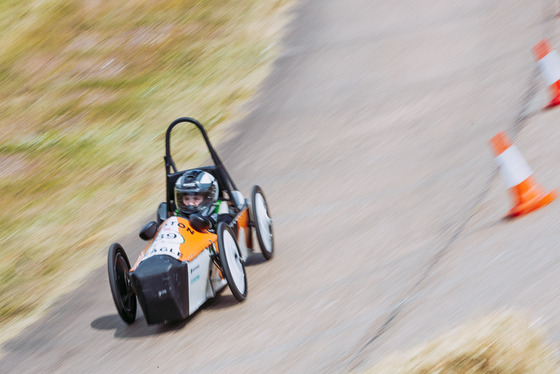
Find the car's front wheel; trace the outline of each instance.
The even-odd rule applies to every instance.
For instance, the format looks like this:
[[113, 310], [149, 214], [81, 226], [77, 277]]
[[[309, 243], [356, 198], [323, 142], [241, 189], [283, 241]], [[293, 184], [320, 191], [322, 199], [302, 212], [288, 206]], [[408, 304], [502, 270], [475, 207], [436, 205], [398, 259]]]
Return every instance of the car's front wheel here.
[[125, 323], [130, 324], [134, 322], [136, 317], [137, 305], [136, 295], [132, 287], [129, 274], [130, 264], [126, 254], [121, 245], [117, 243], [113, 243], [109, 248], [108, 257], [108, 271], [110, 287], [115, 305], [119, 314]]
[[223, 274], [234, 297], [240, 302], [244, 300], [247, 296], [247, 282], [244, 264], [238, 244], [234, 233], [231, 227], [223, 222], [219, 222], [217, 229], [218, 250]]

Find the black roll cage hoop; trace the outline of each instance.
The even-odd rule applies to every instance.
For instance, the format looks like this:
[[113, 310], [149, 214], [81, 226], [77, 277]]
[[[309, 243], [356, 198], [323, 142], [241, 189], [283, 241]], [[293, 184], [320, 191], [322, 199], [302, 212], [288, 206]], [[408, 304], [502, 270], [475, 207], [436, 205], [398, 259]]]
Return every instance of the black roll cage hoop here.
[[[180, 172], [177, 168], [171, 156], [170, 144], [171, 132], [179, 123], [189, 123], [195, 125], [201, 132], [206, 144], [212, 159], [214, 163], [214, 167], [211, 167], [212, 171], [217, 179], [226, 185], [220, 186], [231, 193], [228, 194], [236, 201], [236, 197], [230, 192], [234, 191], [237, 191], [237, 187], [229, 175], [226, 169], [215, 150], [211, 144], [207, 134], [202, 124], [194, 118], [186, 117], [182, 117], [173, 121], [168, 127], [166, 132], [165, 147], [165, 154], [164, 158], [166, 173], [166, 189], [169, 193], [175, 187], [169, 183], [173, 182], [171, 176]], [[168, 192], [166, 198], [168, 211], [175, 208], [170, 199]], [[201, 168], [208, 171], [209, 167]]]

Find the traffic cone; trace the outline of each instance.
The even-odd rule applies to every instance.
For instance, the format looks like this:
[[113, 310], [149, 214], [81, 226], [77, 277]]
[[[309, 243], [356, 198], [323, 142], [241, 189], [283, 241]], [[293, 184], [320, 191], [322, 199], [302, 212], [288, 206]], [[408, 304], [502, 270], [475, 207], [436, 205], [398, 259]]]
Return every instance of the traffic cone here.
[[515, 145], [512, 144], [503, 130], [490, 139], [496, 155], [496, 161], [500, 170], [504, 182], [511, 192], [513, 196], [514, 206], [505, 217], [513, 217], [525, 214], [542, 207], [553, 201], [559, 193], [555, 190], [545, 194], [542, 189], [538, 184], [533, 176], [533, 172]]
[[548, 108], [556, 106], [560, 104], [560, 57], [558, 53], [552, 49], [547, 39], [542, 39], [533, 49], [538, 61], [538, 65], [545, 83], [550, 87], [552, 98], [550, 102], [546, 107]]

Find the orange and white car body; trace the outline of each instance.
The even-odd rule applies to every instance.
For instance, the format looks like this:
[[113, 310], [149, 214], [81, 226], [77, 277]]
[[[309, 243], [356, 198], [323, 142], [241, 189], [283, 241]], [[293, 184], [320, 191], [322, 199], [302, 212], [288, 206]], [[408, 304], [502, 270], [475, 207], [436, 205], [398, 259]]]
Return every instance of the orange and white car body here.
[[[212, 257], [218, 252], [217, 235], [209, 231], [202, 232], [195, 230], [187, 219], [179, 216], [172, 216], [161, 224], [154, 239], [146, 245], [130, 272], [132, 275], [142, 263], [155, 256], [168, 256], [179, 261], [187, 266], [188, 306], [190, 316], [205, 302], [226, 286], [227, 282]], [[249, 223], [249, 211], [246, 205], [235, 218], [232, 224], [236, 229], [237, 241], [244, 261], [252, 251], [252, 232]], [[157, 296], [162, 299], [169, 296], [164, 282], [158, 291]]]

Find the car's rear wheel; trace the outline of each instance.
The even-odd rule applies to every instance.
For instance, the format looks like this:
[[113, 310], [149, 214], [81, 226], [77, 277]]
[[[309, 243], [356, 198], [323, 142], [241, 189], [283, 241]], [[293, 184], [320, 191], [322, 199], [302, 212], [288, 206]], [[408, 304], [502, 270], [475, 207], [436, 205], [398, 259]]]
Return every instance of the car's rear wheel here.
[[247, 296], [247, 282], [244, 264], [238, 244], [234, 233], [231, 227], [224, 222], [220, 222], [217, 228], [217, 235], [219, 256], [222, 268], [223, 274], [234, 297], [240, 302], [244, 300]]
[[136, 295], [132, 287], [131, 281], [129, 276], [130, 264], [126, 254], [121, 245], [117, 243], [113, 243], [109, 248], [108, 257], [108, 271], [110, 287], [115, 305], [119, 314], [125, 323], [130, 324], [134, 322], [136, 317], [137, 305]]
[[254, 185], [252, 193], [252, 216], [259, 244], [262, 254], [267, 261], [272, 258], [274, 251], [273, 228], [269, 208], [262, 190], [258, 185]]

